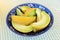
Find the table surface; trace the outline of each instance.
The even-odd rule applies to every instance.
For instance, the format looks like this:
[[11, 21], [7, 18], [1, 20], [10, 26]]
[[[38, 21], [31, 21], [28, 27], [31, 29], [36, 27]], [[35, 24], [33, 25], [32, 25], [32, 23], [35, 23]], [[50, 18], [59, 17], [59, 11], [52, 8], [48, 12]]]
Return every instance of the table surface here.
[[[60, 0], [7, 0], [3, 1], [5, 0], [0, 0], [0, 40], [60, 40], [60, 21], [59, 23], [60, 19], [60, 6], [59, 3], [60, 5]], [[41, 4], [45, 6], [51, 10], [53, 14], [54, 18], [54, 22], [53, 25], [48, 31], [41, 35], [30, 37], [26, 37], [18, 35], [13, 32], [7, 27], [6, 22], [6, 17], [9, 11], [16, 6], [20, 4], [24, 4], [22, 3], [36, 3]]]

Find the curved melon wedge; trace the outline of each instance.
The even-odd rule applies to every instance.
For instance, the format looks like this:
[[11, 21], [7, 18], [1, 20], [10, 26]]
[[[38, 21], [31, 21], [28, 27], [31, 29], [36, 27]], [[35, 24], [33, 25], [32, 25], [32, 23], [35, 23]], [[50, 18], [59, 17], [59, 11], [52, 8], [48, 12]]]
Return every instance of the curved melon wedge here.
[[27, 6], [20, 6], [22, 7], [18, 7], [24, 12], [31, 7]]
[[34, 30], [33, 31], [35, 32], [39, 30], [41, 30], [47, 27], [47, 26], [50, 22], [50, 16], [44, 11], [43, 11], [40, 13], [42, 17], [40, 21], [36, 23], [34, 23], [30, 26], [33, 26]]
[[26, 16], [32, 16], [36, 15], [36, 8], [29, 8], [29, 10], [28, 8], [24, 14]]
[[42, 12], [41, 9], [37, 8], [36, 8], [37, 20], [37, 22], [41, 20], [42, 17], [40, 13]]
[[34, 29], [30, 26], [24, 26], [20, 24], [16, 23], [12, 21], [12, 24], [15, 29], [20, 32], [24, 33], [28, 33], [32, 31]]
[[16, 11], [18, 16], [23, 16], [23, 13], [21, 12], [22, 11], [17, 8]]
[[18, 24], [24, 25], [28, 25], [35, 21], [36, 17], [35, 16], [31, 17], [21, 16], [12, 16], [11, 18], [13, 22], [20, 23]]

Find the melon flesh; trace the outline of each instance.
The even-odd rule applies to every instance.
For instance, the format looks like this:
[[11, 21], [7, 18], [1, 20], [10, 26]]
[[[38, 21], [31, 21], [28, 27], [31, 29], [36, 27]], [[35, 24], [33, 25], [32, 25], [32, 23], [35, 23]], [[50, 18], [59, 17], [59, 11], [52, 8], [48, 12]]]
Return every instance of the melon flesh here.
[[32, 16], [36, 15], [36, 9], [34, 8], [29, 8], [29, 10], [28, 8], [24, 14], [26, 16]]
[[24, 25], [28, 25], [35, 21], [36, 17], [35, 16], [31, 17], [21, 16], [12, 16], [11, 18], [13, 22], [14, 22]]
[[12, 24], [14, 28], [20, 32], [24, 33], [28, 33], [32, 31], [34, 29], [30, 26], [25, 26], [18, 23], [16, 23], [12, 21]]
[[40, 13], [42, 17], [40, 21], [32, 24], [32, 27], [35, 29], [33, 31], [35, 32], [39, 30], [41, 30], [47, 27], [47, 26], [50, 22], [50, 16], [44, 11], [43, 11]]
[[22, 7], [18, 7], [24, 12], [31, 7], [27, 6], [20, 6]]

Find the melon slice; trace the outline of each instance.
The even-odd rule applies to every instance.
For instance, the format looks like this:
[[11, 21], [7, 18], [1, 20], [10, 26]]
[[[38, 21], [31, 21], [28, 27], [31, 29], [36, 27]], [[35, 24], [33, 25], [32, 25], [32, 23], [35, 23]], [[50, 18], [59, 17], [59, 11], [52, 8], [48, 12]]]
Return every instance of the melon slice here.
[[13, 22], [19, 23], [23, 25], [28, 25], [35, 21], [36, 17], [35, 16], [31, 17], [21, 16], [14, 16], [14, 14], [11, 18]]
[[30, 26], [25, 26], [18, 23], [12, 21], [12, 24], [15, 29], [20, 32], [24, 33], [28, 33], [32, 31], [34, 29]]
[[36, 8], [30, 8], [29, 10], [28, 8], [24, 14], [26, 16], [32, 16], [36, 15]]
[[50, 22], [50, 16], [44, 11], [43, 11], [40, 13], [42, 17], [40, 21], [32, 24], [31, 26], [35, 29], [33, 31], [35, 32], [39, 30], [41, 30], [47, 27]]
[[20, 9], [19, 10], [17, 7], [16, 12], [18, 16], [23, 16], [23, 14]]
[[22, 7], [18, 7], [24, 12], [31, 7], [27, 6], [20, 6]]

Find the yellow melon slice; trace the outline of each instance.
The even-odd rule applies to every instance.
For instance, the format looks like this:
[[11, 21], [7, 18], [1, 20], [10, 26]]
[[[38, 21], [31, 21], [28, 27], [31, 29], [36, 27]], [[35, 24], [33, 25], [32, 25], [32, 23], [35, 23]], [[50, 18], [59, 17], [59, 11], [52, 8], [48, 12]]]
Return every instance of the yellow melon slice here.
[[30, 24], [35, 21], [36, 17], [35, 16], [31, 17], [21, 16], [12, 16], [11, 18], [13, 22], [19, 23], [23, 25], [27, 25]]
[[28, 33], [32, 31], [34, 29], [30, 26], [25, 26], [18, 23], [16, 23], [12, 21], [12, 24], [15, 29], [20, 32], [24, 33]]
[[[40, 13], [42, 17], [40, 21], [35, 23], [34, 24], [33, 22], [31, 26], [35, 29], [33, 31], [35, 32], [39, 30], [41, 30], [47, 27], [50, 22], [50, 20], [51, 20], [49, 15], [44, 11], [43, 11]], [[40, 15], [39, 14], [39, 16], [40, 16]]]
[[36, 11], [36, 8], [29, 8], [29, 10], [28, 8], [24, 14], [26, 16], [30, 16], [33, 15], [31, 16], [35, 15]]

